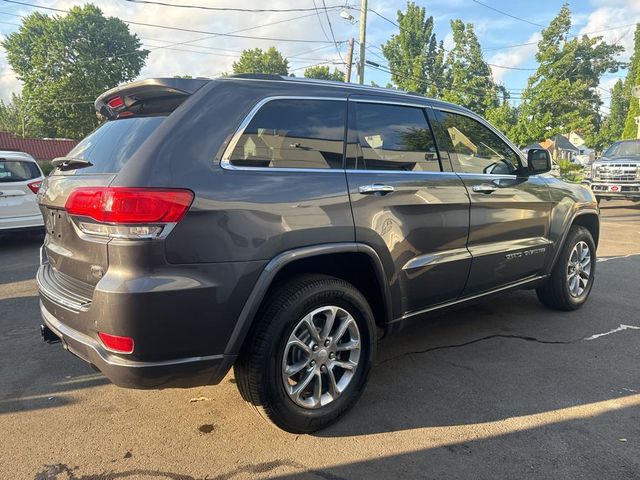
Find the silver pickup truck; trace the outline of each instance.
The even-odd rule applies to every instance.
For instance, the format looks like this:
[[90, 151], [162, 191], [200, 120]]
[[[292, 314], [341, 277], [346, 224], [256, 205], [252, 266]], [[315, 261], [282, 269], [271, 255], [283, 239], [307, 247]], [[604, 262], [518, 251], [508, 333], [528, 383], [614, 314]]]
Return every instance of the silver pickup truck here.
[[603, 156], [591, 165], [590, 178], [590, 186], [598, 201], [605, 199], [623, 198], [640, 202], [640, 140], [626, 140], [614, 143], [604, 152]]

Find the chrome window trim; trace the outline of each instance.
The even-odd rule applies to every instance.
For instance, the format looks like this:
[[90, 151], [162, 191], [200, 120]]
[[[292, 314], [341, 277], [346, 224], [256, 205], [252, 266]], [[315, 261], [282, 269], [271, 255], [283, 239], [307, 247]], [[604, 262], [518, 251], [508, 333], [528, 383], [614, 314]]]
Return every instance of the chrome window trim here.
[[324, 169], [312, 168], [300, 168], [259, 167], [239, 166], [231, 164], [231, 156], [245, 130], [258, 112], [263, 106], [272, 101], [279, 100], [308, 100], [347, 101], [347, 97], [300, 96], [300, 95], [281, 95], [266, 97], [262, 99], [254, 106], [243, 120], [226, 147], [220, 161], [220, 165], [223, 169], [236, 171], [240, 170], [255, 171], [280, 172], [312, 172], [317, 173], [321, 172], [325, 173], [332, 172], [343, 172], [345, 169], [336, 169], [328, 168]]
[[450, 175], [458, 175], [457, 172], [447, 171], [418, 171], [396, 170], [374, 170], [352, 169], [341, 170], [349, 174], [353, 173], [360, 174], [389, 174], [393, 175], [398, 174], [431, 175], [449, 174]]
[[385, 100], [381, 99], [357, 98], [349, 98], [349, 102], [364, 103], [368, 103], [381, 104], [401, 106], [406, 107], [410, 107], [424, 109], [431, 107], [426, 101], [425, 104], [414, 103], [401, 101]]

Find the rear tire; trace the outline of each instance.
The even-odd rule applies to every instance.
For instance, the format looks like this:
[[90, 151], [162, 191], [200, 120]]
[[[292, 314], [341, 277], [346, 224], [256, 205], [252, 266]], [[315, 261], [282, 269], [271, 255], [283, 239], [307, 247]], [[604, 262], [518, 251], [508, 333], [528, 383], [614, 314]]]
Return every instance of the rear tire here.
[[[292, 433], [309, 433], [325, 427], [334, 422], [354, 405], [365, 387], [375, 352], [375, 322], [371, 309], [363, 295], [351, 284], [338, 278], [322, 275], [302, 275], [293, 278], [270, 291], [266, 304], [261, 307], [254, 326], [234, 367], [238, 388], [243, 398], [254, 406], [261, 415], [283, 429]], [[309, 318], [316, 333], [312, 333]]]
[[550, 277], [543, 285], [535, 290], [539, 299], [545, 306], [558, 310], [569, 311], [579, 309], [586, 301], [594, 284], [596, 261], [596, 249], [592, 235], [586, 228], [576, 225], [572, 225], [568, 234]]

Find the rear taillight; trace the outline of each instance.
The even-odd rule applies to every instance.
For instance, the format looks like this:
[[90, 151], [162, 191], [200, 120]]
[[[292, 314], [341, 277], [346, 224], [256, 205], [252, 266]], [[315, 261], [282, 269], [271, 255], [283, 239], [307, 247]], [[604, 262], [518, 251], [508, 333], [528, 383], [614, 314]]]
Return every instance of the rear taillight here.
[[128, 354], [132, 353], [134, 349], [134, 342], [133, 338], [129, 337], [113, 335], [100, 332], [99, 331], [98, 335], [106, 349], [117, 353]]
[[173, 225], [181, 220], [191, 205], [194, 195], [190, 190], [180, 189], [133, 188], [125, 187], [82, 187], [73, 191], [68, 198], [65, 207], [68, 214], [75, 218], [78, 226], [84, 233], [117, 238], [156, 238], [166, 231], [167, 225]]
[[42, 182], [43, 181], [39, 180], [27, 184], [27, 185], [31, 191], [35, 194], [37, 194], [42, 184]]

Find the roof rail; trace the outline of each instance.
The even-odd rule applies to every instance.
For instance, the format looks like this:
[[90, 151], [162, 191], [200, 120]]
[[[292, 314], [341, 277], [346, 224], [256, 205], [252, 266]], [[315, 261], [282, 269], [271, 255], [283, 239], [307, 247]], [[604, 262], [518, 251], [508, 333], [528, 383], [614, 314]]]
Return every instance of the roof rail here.
[[242, 73], [240, 74], [228, 75], [227, 78], [239, 78], [252, 79], [273, 80], [283, 80], [289, 77], [274, 74], [256, 73]]

